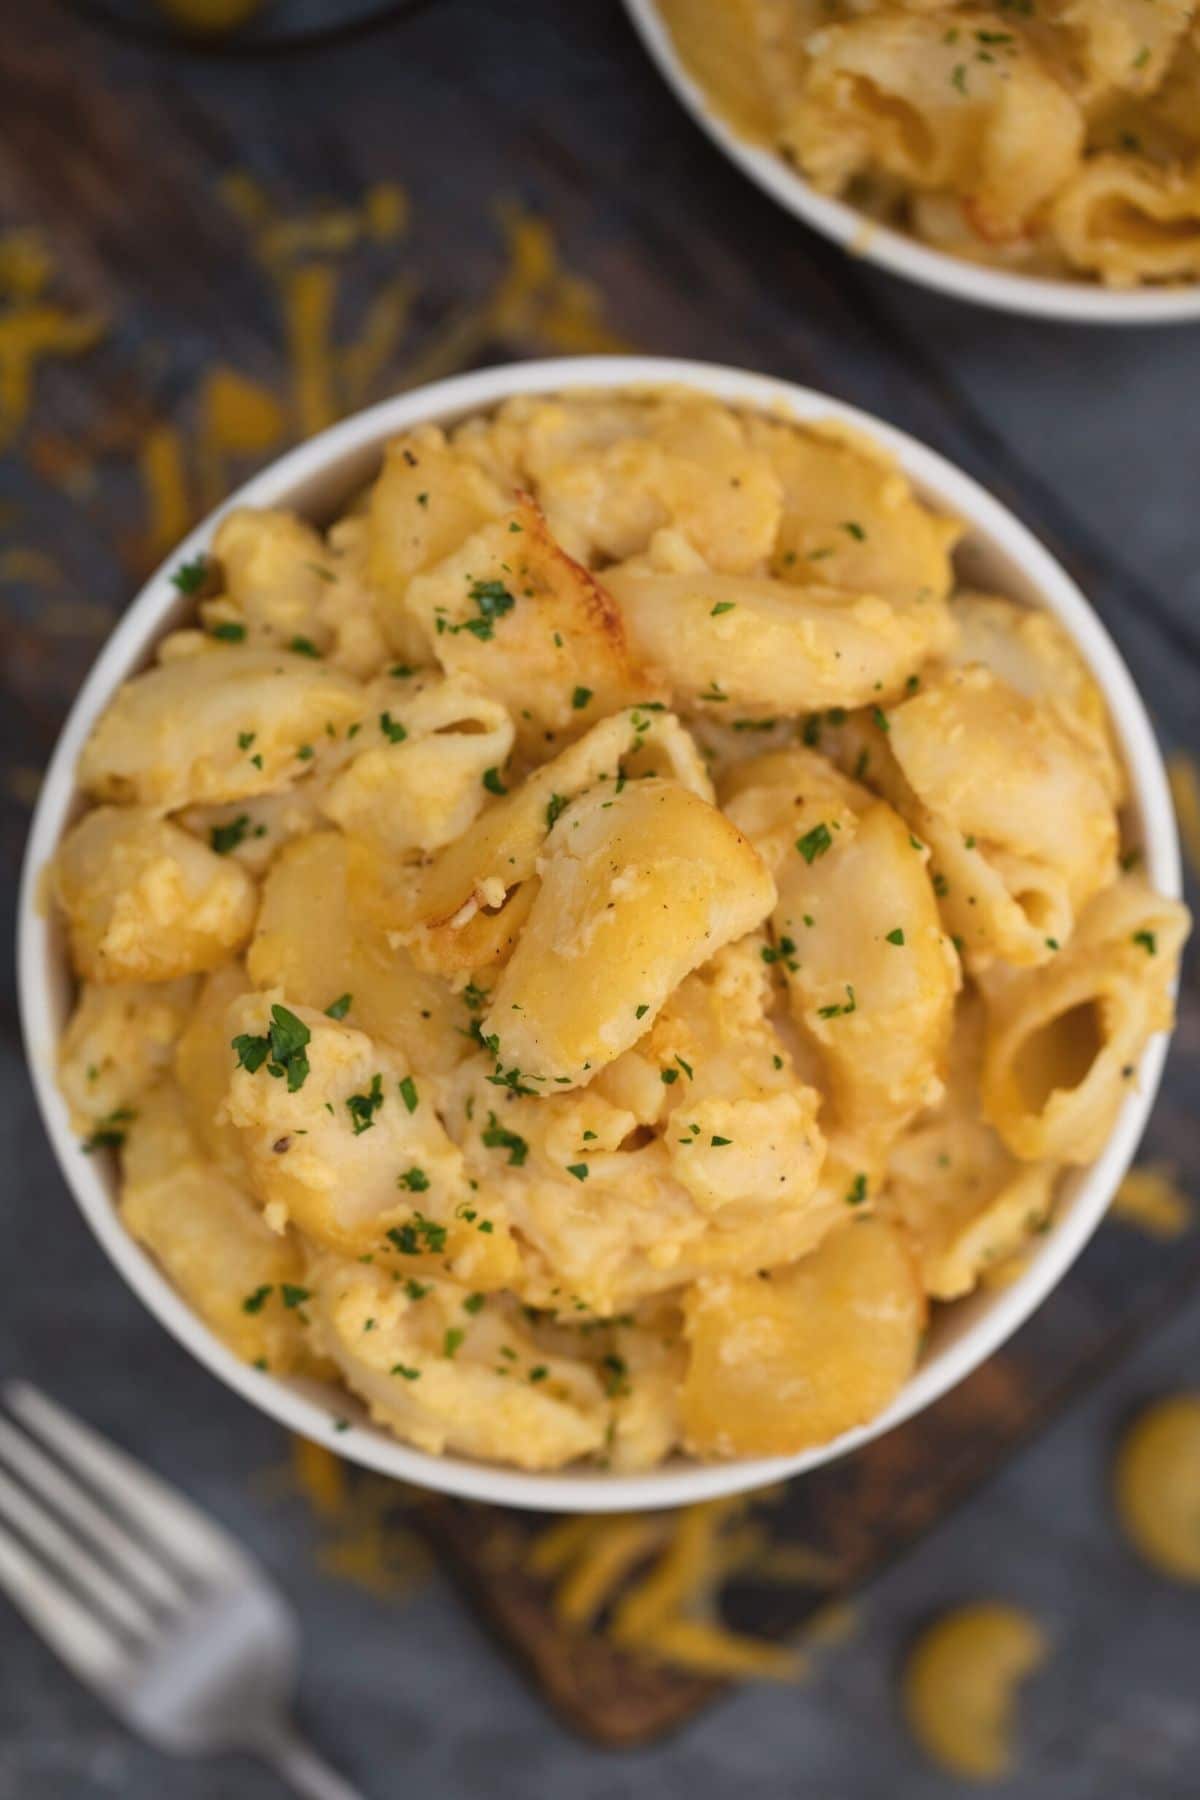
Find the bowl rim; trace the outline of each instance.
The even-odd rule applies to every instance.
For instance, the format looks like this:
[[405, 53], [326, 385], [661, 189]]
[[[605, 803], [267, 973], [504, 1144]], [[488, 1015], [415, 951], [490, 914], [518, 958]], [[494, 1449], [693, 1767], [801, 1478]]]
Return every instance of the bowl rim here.
[[315, 480], [348, 472], [396, 433], [420, 423], [450, 423], [515, 396], [670, 385], [687, 387], [736, 406], [797, 421], [834, 420], [866, 433], [894, 455], [920, 492], [965, 521], [972, 536], [1006, 558], [1043, 605], [1063, 622], [1104, 693], [1129, 775], [1132, 805], [1140, 812], [1147, 874], [1161, 894], [1178, 897], [1181, 883], [1179, 848], [1166, 774], [1145, 708], [1113, 640], [1072, 579], [1023, 524], [970, 476], [918, 441], [855, 407], [808, 388], [724, 366], [668, 358], [573, 357], [503, 365], [448, 378], [379, 403], [301, 444], [255, 476], [204, 519], [150, 577], [99, 653], [65, 720], [46, 771], [27, 842], [18, 902], [18, 989], [25, 1052], [43, 1122], [69, 1189], [107, 1255], [150, 1312], [211, 1372], [277, 1422], [379, 1473], [461, 1497], [545, 1511], [594, 1512], [674, 1506], [760, 1487], [831, 1461], [918, 1413], [972, 1371], [1016, 1329], [1057, 1283], [1100, 1221], [1142, 1135], [1159, 1083], [1170, 1034], [1158, 1034], [1148, 1046], [1108, 1142], [1013, 1283], [991, 1295], [958, 1340], [926, 1357], [889, 1408], [862, 1427], [799, 1455], [698, 1464], [675, 1462], [644, 1473], [621, 1475], [603, 1471], [529, 1472], [457, 1456], [422, 1453], [370, 1424], [356, 1400], [346, 1394], [346, 1412], [365, 1421], [349, 1425], [313, 1383], [258, 1370], [236, 1357], [190, 1307], [118, 1219], [110, 1158], [88, 1157], [72, 1132], [54, 1068], [63, 1015], [56, 993], [66, 971], [48, 908], [42, 907], [43, 873], [77, 804], [76, 761], [93, 724], [120, 683], [139, 668], [181, 605], [170, 571], [206, 549], [219, 518], [236, 506], [287, 505]]
[[624, 0], [625, 8], [647, 53], [685, 108], [721, 151], [780, 205], [852, 255], [959, 300], [1059, 322], [1125, 326], [1181, 323], [1200, 318], [1200, 280], [1171, 287], [1107, 288], [1102, 284], [1012, 273], [961, 259], [872, 219], [862, 211], [816, 189], [773, 150], [742, 138], [720, 115], [682, 62], [655, 0]]

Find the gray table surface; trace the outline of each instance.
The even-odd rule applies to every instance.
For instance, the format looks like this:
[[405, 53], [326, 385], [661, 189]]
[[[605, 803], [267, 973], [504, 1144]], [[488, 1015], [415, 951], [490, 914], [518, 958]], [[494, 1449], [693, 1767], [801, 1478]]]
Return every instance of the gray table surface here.
[[[202, 177], [236, 162], [273, 181], [343, 193], [364, 179], [399, 178], [412, 192], [423, 289], [416, 336], [429, 338], [498, 276], [494, 200], [513, 192], [548, 217], [570, 270], [596, 286], [609, 327], [638, 348], [732, 361], [822, 385], [914, 431], [996, 487], [1076, 567], [1144, 689], [1166, 743], [1200, 748], [1200, 327], [1106, 333], [1038, 324], [960, 307], [847, 262], [746, 187], [672, 105], [613, 4], [534, 0], [517, 7], [446, 0], [400, 27], [288, 64], [221, 62], [105, 47], [51, 6], [45, 12], [76, 56], [105, 58], [105, 85], [183, 120]], [[405, 1599], [381, 1599], [319, 1571], [319, 1527], [304, 1502], [267, 1479], [288, 1457], [285, 1435], [218, 1386], [140, 1309], [82, 1227], [51, 1161], [22, 1066], [10, 972], [6, 970], [0, 1064], [7, 1226], [0, 1290], [0, 1369], [36, 1379], [205, 1503], [256, 1550], [297, 1604], [305, 1629], [302, 1713], [313, 1734], [373, 1800], [615, 1796], [821, 1800], [945, 1800], [957, 1787], [921, 1762], [895, 1714], [894, 1672], [911, 1632], [936, 1608], [985, 1593], [1028, 1603], [1049, 1623], [1056, 1655], [1031, 1704], [1022, 1770], [1002, 1791], [1030, 1800], [1181, 1800], [1200, 1791], [1200, 1594], [1162, 1581], [1138, 1564], [1114, 1528], [1105, 1493], [1111, 1438], [1134, 1403], [1200, 1377], [1200, 1315], [1178, 1317], [861, 1598], [856, 1631], [800, 1689], [744, 1689], [658, 1749], [617, 1757], [580, 1745], [554, 1724], [436, 1576]], [[171, 1764], [128, 1738], [0, 1603], [0, 1800], [274, 1796], [275, 1778], [247, 1763]], [[3, 850], [13, 876], [27, 814], [25, 769], [44, 753], [92, 648], [68, 644], [51, 668], [5, 667]], [[61, 554], [75, 591], [118, 611], [131, 580], [99, 528], [12, 455], [0, 460], [0, 494], [34, 522], [24, 539]], [[163, 278], [140, 294], [139, 328], [169, 347], [177, 372], [227, 344], [227, 293]], [[0, 152], [0, 224], [37, 222], [56, 185], [16, 127]], [[82, 217], [67, 255], [82, 294], [131, 284], [118, 217], [91, 231]], [[41, 397], [60, 421], [87, 421], [105, 376], [85, 361], [51, 371]], [[16, 584], [1, 591], [7, 641], [24, 645], [39, 600]], [[266, 324], [241, 308], [236, 345], [257, 368], [275, 356]], [[33, 29], [10, 68], [53, 69], [53, 44]], [[534, 331], [481, 349], [486, 357], [549, 347]]]

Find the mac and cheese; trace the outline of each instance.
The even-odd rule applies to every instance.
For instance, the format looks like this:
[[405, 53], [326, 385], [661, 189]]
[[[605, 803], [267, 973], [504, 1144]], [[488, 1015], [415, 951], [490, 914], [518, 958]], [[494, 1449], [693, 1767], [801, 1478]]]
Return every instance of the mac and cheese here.
[[369, 493], [325, 533], [285, 512], [232, 512], [203, 561], [178, 572], [196, 614], [112, 700], [79, 761], [88, 808], [60, 845], [53, 880], [80, 992], [61, 1050], [62, 1089], [90, 1146], [120, 1152], [122, 1218], [213, 1329], [250, 1362], [345, 1382], [377, 1421], [416, 1445], [548, 1469], [582, 1457], [638, 1469], [681, 1449], [703, 1457], [797, 1451], [871, 1418], [915, 1368], [930, 1300], [953, 1301], [1017, 1257], [1051, 1217], [1058, 1174], [1102, 1148], [1149, 1036], [1167, 1026], [1186, 913], [1149, 889], [1119, 841], [1124, 780], [1098, 689], [1055, 619], [955, 585], [956, 523], [925, 506], [895, 463], [854, 432], [756, 418], [683, 391], [515, 399], [446, 433], [426, 425], [391, 444]]

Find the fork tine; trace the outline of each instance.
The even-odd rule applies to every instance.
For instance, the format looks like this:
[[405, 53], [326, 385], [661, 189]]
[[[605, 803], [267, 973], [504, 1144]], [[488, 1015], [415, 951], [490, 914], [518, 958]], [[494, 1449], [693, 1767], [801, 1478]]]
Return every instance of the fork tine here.
[[146, 1539], [147, 1547], [163, 1550], [180, 1570], [202, 1581], [215, 1577], [250, 1578], [255, 1568], [230, 1537], [171, 1488], [29, 1384], [19, 1381], [6, 1383], [2, 1393], [14, 1415], [55, 1451], [69, 1470], [84, 1480]]
[[0, 1469], [7, 1465], [28, 1487], [52, 1506], [60, 1517], [94, 1542], [112, 1566], [158, 1606], [176, 1608], [186, 1600], [186, 1590], [164, 1565], [156, 1561], [79, 1487], [35, 1442], [0, 1416]]
[[7, 1520], [41, 1556], [53, 1571], [60, 1574], [121, 1628], [142, 1638], [152, 1623], [147, 1608], [117, 1582], [90, 1550], [84, 1548], [47, 1512], [0, 1469], [0, 1520]]
[[123, 1648], [110, 1628], [83, 1607], [76, 1597], [8, 1533], [0, 1529], [0, 1588], [4, 1589], [40, 1635], [78, 1677], [98, 1688], [105, 1689], [118, 1674], [125, 1659]]

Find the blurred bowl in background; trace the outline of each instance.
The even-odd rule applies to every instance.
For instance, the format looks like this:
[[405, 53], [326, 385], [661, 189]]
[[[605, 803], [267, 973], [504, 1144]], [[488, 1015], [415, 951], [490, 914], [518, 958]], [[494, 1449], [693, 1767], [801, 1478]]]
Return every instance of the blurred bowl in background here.
[[685, 68], [655, 0], [623, 0], [645, 49], [678, 99], [723, 153], [782, 207], [850, 253], [896, 274], [958, 299], [1041, 318], [1087, 324], [1128, 325], [1163, 324], [1200, 319], [1200, 283], [1115, 290], [1095, 282], [1046, 278], [1006, 272], [944, 253], [875, 220], [846, 202], [818, 192], [781, 154], [739, 135], [717, 112], [708, 96]]

